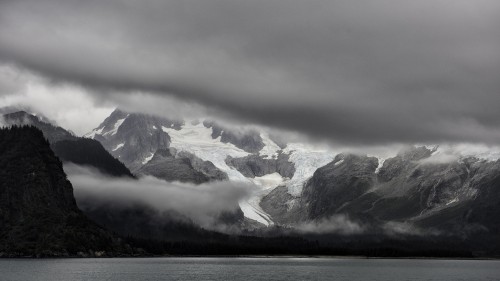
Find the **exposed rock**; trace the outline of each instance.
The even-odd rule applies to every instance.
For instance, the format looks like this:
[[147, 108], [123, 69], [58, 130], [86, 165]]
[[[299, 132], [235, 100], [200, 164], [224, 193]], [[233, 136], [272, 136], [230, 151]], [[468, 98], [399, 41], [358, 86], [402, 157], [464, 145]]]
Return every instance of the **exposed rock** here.
[[403, 150], [396, 156], [385, 160], [383, 165], [380, 169], [378, 173], [379, 180], [386, 182], [399, 175], [404, 170], [410, 169], [416, 165], [418, 161], [427, 158], [431, 155], [433, 151], [422, 146], [423, 147], [410, 147]]
[[212, 128], [212, 138], [215, 139], [219, 137], [221, 138], [220, 141], [224, 143], [232, 143], [237, 147], [251, 153], [255, 153], [261, 150], [265, 146], [259, 132], [256, 130], [247, 130], [240, 132], [235, 131], [224, 127], [217, 123], [213, 121], [204, 120], [203, 125], [208, 128]]
[[299, 198], [295, 198], [291, 195], [290, 195], [286, 186], [278, 186], [265, 196], [262, 199], [260, 203], [261, 208], [267, 212], [271, 217], [274, 222], [280, 225], [291, 225], [298, 222], [303, 221], [307, 219], [307, 214], [303, 209], [298, 203], [300, 199]]
[[175, 156], [167, 149], [158, 149], [150, 161], [137, 170], [137, 174], [151, 175], [164, 180], [171, 181], [191, 182], [198, 184], [215, 180], [223, 180], [227, 179], [227, 175], [215, 167], [211, 162], [202, 160], [191, 154], [183, 152]]
[[497, 218], [500, 214], [500, 161], [493, 162], [474, 158], [465, 158], [441, 162], [428, 161], [433, 151], [424, 147], [403, 150], [396, 156], [385, 161], [379, 173], [375, 173], [378, 159], [364, 156], [339, 155], [329, 164], [317, 170], [305, 186], [301, 197], [295, 198], [288, 196], [283, 188], [277, 188], [264, 197], [261, 203], [262, 208], [273, 217], [273, 221], [291, 224], [303, 221], [327, 219], [333, 215], [343, 214], [367, 224], [381, 226], [389, 222], [398, 222], [418, 226], [430, 232], [435, 230], [439, 233], [445, 233], [467, 237], [479, 236], [490, 242], [500, 230], [500, 224]]
[[203, 160], [193, 154], [187, 152], [181, 151], [176, 154], [177, 158], [185, 159], [189, 159], [192, 166], [195, 170], [200, 172], [207, 176], [210, 181], [217, 181], [228, 180], [227, 174], [216, 167], [212, 162]]
[[289, 155], [281, 153], [279, 153], [277, 159], [267, 159], [259, 155], [253, 154], [244, 157], [238, 158], [227, 157], [226, 163], [236, 169], [245, 176], [253, 178], [255, 177], [259, 177], [277, 172], [282, 176], [287, 178], [291, 178], [295, 172], [295, 168], [293, 163], [288, 160]]
[[335, 157], [334, 161], [318, 169], [304, 187], [301, 200], [307, 203], [306, 209], [308, 219], [314, 219], [322, 217], [328, 217], [336, 213], [338, 209], [342, 207], [342, 205], [355, 199], [362, 195], [372, 187], [375, 181], [375, 170], [378, 164], [377, 158], [364, 156], [339, 154]]
[[93, 138], [101, 142], [106, 149], [114, 156], [124, 163], [134, 173], [151, 158], [158, 149], [164, 149], [169, 147], [170, 142], [170, 138], [168, 134], [161, 129], [163, 127], [179, 129], [183, 122], [174, 121], [154, 116], [132, 113], [126, 113], [117, 109], [96, 128], [93, 132], [86, 135], [86, 137]]

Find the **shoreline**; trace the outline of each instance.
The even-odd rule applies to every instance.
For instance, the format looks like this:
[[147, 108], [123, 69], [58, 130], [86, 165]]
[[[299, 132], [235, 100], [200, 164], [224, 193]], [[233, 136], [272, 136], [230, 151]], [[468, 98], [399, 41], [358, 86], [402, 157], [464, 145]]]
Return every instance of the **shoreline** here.
[[475, 257], [471, 258], [467, 257], [389, 257], [353, 256], [336, 256], [314, 255], [162, 255], [160, 256], [108, 256], [94, 257], [72, 256], [59, 256], [45, 257], [23, 256], [4, 256], [0, 257], [0, 260], [27, 260], [31, 259], [35, 260], [56, 259], [159, 259], [198, 258], [209, 259], [211, 258], [216, 259], [220, 258], [231, 259], [324, 259], [355, 260], [430, 260], [473, 260], [496, 261], [500, 260], [500, 257]]

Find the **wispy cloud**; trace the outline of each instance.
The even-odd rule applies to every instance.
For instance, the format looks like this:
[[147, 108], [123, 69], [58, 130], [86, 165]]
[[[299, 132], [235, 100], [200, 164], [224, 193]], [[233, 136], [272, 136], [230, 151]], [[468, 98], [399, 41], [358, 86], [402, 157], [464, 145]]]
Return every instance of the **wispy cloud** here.
[[359, 223], [349, 219], [347, 215], [337, 214], [339, 215], [334, 215], [328, 218], [322, 219], [318, 221], [310, 221], [298, 224], [294, 227], [297, 231], [305, 233], [328, 234], [343, 234], [341, 235], [360, 234], [366, 231], [366, 227]]
[[239, 209], [238, 201], [247, 195], [249, 188], [243, 185], [229, 182], [217, 182], [199, 185], [175, 182], [168, 182], [147, 176], [137, 180], [126, 178], [113, 178], [105, 176], [92, 169], [72, 164], [65, 164], [64, 169], [73, 185], [75, 197], [80, 207], [86, 209], [105, 207], [109, 209], [143, 206], [156, 211], [160, 214], [165, 213], [176, 213], [181, 215], [176, 219], [181, 220], [185, 218], [204, 228], [215, 229], [226, 226], [218, 226], [220, 214], [229, 213], [236, 213]]

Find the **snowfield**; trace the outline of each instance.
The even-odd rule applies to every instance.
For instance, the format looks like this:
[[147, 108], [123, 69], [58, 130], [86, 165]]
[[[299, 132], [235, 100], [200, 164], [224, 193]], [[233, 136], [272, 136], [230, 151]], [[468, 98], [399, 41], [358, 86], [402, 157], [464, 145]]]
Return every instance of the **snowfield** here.
[[201, 122], [195, 125], [192, 124], [192, 122], [186, 121], [179, 131], [172, 128], [162, 127], [162, 130], [170, 135], [171, 139], [170, 147], [172, 147], [179, 151], [183, 151], [192, 153], [203, 160], [212, 162], [219, 169], [227, 173], [230, 181], [243, 182], [249, 182], [248, 179], [236, 170], [231, 168], [225, 163], [225, 159], [229, 156], [237, 158], [246, 156], [250, 154], [229, 143], [224, 143], [220, 141], [220, 137], [214, 140], [211, 136], [212, 132], [212, 128], [206, 128]]
[[230, 167], [226, 164], [225, 159], [229, 156], [236, 158], [247, 156], [249, 153], [242, 150], [230, 143], [224, 143], [220, 141], [220, 136], [216, 139], [211, 138], [212, 128], [206, 128], [201, 122], [195, 125], [192, 122], [186, 121], [179, 131], [172, 128], [162, 127], [163, 131], [169, 134], [171, 138], [171, 142], [170, 146], [178, 151], [183, 151], [191, 153], [203, 160], [212, 162], [215, 166], [228, 175], [230, 181], [237, 183], [255, 184], [258, 187], [252, 193], [250, 197], [239, 202], [240, 207], [243, 212], [245, 217], [259, 222], [267, 226], [273, 223], [270, 217], [259, 206], [262, 190], [267, 190], [273, 184], [281, 181], [275, 175], [267, 177], [252, 179], [247, 178], [238, 171]]

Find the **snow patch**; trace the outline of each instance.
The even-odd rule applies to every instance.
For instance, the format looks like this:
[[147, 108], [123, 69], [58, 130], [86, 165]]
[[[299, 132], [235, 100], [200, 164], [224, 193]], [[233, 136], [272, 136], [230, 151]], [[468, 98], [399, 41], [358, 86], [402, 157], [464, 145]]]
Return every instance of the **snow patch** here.
[[384, 163], [386, 159], [384, 158], [378, 158], [378, 165], [376, 169], [375, 170], [375, 174], [378, 174], [379, 173], [381, 168], [382, 168]]
[[260, 133], [260, 136], [264, 144], [264, 147], [259, 151], [259, 155], [264, 157], [262, 158], [266, 159], [273, 159], [277, 157], [278, 153], [278, 152], [281, 148], [274, 142], [269, 138], [268, 134], [263, 132], [264, 133]]
[[153, 158], [154, 154], [155, 153], [150, 153], [150, 155], [146, 157], [145, 158], [142, 162], [142, 164], [146, 164], [147, 163]]
[[124, 145], [124, 143], [122, 143], [118, 144], [114, 149], [111, 150], [114, 151], [115, 151], [123, 147]]
[[445, 204], [447, 205], [447, 206], [454, 203], [458, 202], [460, 200], [457, 198], [455, 198]]
[[104, 130], [104, 127], [98, 129], [94, 129], [92, 132], [88, 133], [85, 135], [83, 136], [86, 138], [94, 139], [96, 135], [101, 135], [103, 130]]

